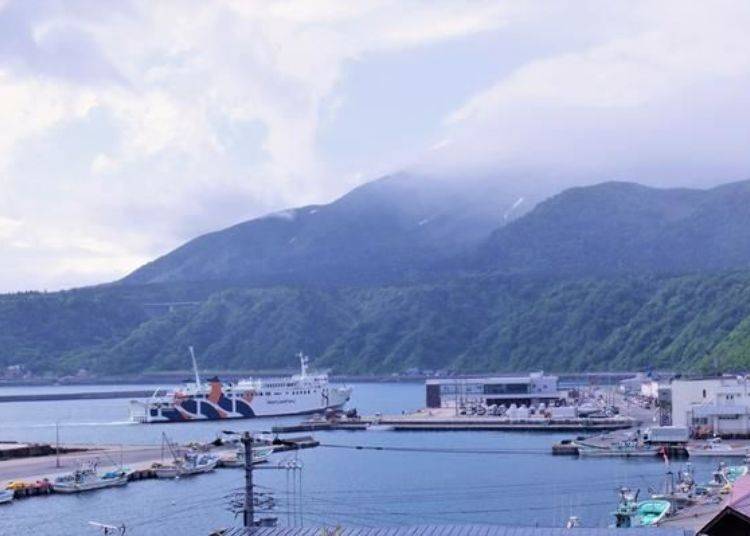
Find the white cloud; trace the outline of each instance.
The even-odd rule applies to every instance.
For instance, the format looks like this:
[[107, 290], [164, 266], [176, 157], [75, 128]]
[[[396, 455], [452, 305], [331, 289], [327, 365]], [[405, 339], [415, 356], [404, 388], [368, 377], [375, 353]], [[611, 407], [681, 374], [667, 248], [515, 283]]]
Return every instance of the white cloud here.
[[[52, 2], [31, 6], [21, 1], [0, 4], [0, 32], [7, 30], [0, 52], [0, 217], [22, 221], [13, 242], [0, 235], [0, 254], [11, 263], [21, 250], [55, 261], [51, 277], [11, 267], [0, 283], [3, 289], [89, 282], [91, 274], [123, 274], [148, 258], [197, 233], [292, 204], [325, 200], [341, 192], [343, 185], [330, 176], [315, 147], [321, 103], [340, 79], [344, 62], [376, 50], [393, 50], [468, 35], [505, 24], [508, 10], [494, 2], [437, 2], [431, 3], [320, 1], [257, 2], [218, 0], [213, 2], [176, 0], [164, 2], [135, 1], [105, 8], [71, 2], [63, 6]], [[258, 124], [258, 139], [245, 139], [243, 128]], [[91, 246], [117, 242], [117, 252]]]
[[750, 89], [750, 34], [746, 30], [750, 21], [750, 5], [745, 2], [695, 3], [677, 2], [632, 2], [632, 29], [625, 35], [614, 30], [623, 21], [605, 18], [609, 3], [600, 3], [597, 8], [602, 16], [601, 36], [594, 44], [578, 50], [559, 53], [527, 63], [474, 96], [446, 118], [444, 135], [454, 142], [438, 155], [428, 155], [429, 166], [472, 164], [487, 167], [519, 169], [552, 176], [552, 180], [584, 181], [623, 178], [666, 184], [698, 182], [720, 182], [750, 176], [750, 157], [739, 147], [749, 140], [746, 126], [750, 120], [747, 98], [741, 95]]
[[[323, 202], [404, 158], [373, 152], [369, 168], [360, 160], [350, 170], [323, 158], [318, 145], [322, 118], [345, 108], [332, 105], [347, 98], [335, 92], [352, 64], [365, 64], [369, 57], [434, 47], [438, 55], [468, 36], [508, 33], [508, 41], [497, 49], [496, 82], [457, 107], [431, 139], [414, 140], [433, 169], [470, 165], [541, 170], [561, 181], [627, 173], [655, 176], [678, 161], [690, 177], [714, 173], [719, 180], [747, 169], [750, 118], [748, 4], [737, 2], [546, 2], [363, 0], [288, 0], [276, 2], [236, 0], [190, 0], [117, 2], [0, 2], [0, 226], [0, 290], [88, 283], [116, 277], [190, 237], [250, 217], [296, 205]], [[520, 54], [529, 58], [510, 72], [504, 67]], [[443, 88], [426, 84], [418, 89], [426, 95], [439, 94]]]

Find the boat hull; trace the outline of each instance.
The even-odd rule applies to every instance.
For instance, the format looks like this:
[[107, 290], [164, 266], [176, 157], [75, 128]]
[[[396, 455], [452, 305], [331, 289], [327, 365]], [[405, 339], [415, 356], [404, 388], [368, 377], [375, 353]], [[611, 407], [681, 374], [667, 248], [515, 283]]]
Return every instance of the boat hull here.
[[196, 475], [206, 473], [214, 470], [218, 463], [218, 459], [215, 459], [210, 462], [193, 467], [175, 466], [171, 466], [159, 467], [154, 470], [156, 477], [162, 479], [169, 479]]
[[57, 493], [67, 493], [69, 494], [121, 486], [127, 484], [128, 480], [126, 476], [122, 476], [122, 477], [96, 481], [80, 483], [69, 483], [53, 484], [52, 488]]
[[689, 457], [745, 457], [748, 453], [746, 449], [729, 449], [725, 450], [715, 449], [703, 449], [699, 448], [695, 449], [688, 446], [687, 450]]
[[584, 448], [580, 448], [578, 452], [579, 456], [586, 457], [654, 457], [660, 452], [657, 450], [635, 450], [631, 451], [617, 450], [613, 450], [602, 448], [592, 448], [588, 449]]
[[131, 420], [142, 423], [159, 423], [243, 419], [311, 414], [323, 412], [330, 409], [340, 409], [347, 403], [351, 395], [351, 388], [332, 388], [323, 395], [314, 395], [290, 397], [265, 398], [257, 397], [248, 399], [242, 396], [226, 396], [222, 393], [212, 400], [207, 398], [190, 398], [167, 404], [155, 402], [132, 402], [141, 411], [134, 411], [131, 406]]

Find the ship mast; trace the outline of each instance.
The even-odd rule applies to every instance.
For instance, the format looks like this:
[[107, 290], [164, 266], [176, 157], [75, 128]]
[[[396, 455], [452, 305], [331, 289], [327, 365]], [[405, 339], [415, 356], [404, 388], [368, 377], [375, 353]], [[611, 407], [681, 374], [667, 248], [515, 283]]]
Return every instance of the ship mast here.
[[299, 360], [300, 358], [301, 373], [300, 377], [303, 378], [307, 377], [307, 367], [309, 359], [307, 356], [306, 356], [301, 352], [298, 353]]
[[198, 369], [195, 355], [193, 346], [191, 346], [193, 345], [189, 346], [189, 351], [192, 359], [192, 363], [195, 379], [195, 383], [197, 388], [200, 389], [200, 381]]

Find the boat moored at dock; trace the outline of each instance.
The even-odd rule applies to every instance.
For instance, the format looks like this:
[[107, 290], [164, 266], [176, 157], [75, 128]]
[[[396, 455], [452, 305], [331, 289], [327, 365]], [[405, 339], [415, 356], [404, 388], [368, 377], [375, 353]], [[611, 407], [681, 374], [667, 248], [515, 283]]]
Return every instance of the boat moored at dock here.
[[714, 437], [699, 445], [688, 445], [686, 449], [690, 457], [744, 457], [748, 456], [748, 447], [735, 447], [725, 443], [718, 437]]
[[668, 500], [651, 499], [638, 502], [638, 491], [634, 492], [627, 488], [620, 488], [620, 500], [617, 509], [614, 513], [616, 528], [652, 527], [660, 524], [671, 511], [671, 504]]
[[96, 464], [89, 464], [81, 467], [72, 473], [60, 476], [55, 479], [52, 484], [52, 489], [58, 493], [75, 493], [125, 485], [128, 481], [128, 476], [126, 472], [122, 470], [111, 471], [102, 475], [98, 474], [96, 470]]
[[[228, 456], [222, 456], [220, 459], [222, 467], [244, 467], [245, 463], [245, 454], [244, 447], [240, 447]], [[275, 450], [271, 447], [253, 447], [253, 464], [265, 463], [273, 452]]]
[[216, 468], [219, 462], [219, 457], [209, 453], [187, 452], [183, 458], [177, 458], [171, 465], [158, 465], [154, 467], [155, 476], [160, 479], [185, 477], [212, 471]]
[[579, 444], [578, 452], [579, 456], [590, 457], [654, 457], [661, 452], [661, 447], [646, 445], [638, 441], [626, 440], [616, 442], [607, 447], [602, 447]]
[[330, 386], [327, 374], [311, 375], [307, 373], [308, 358], [300, 354], [301, 374], [285, 378], [261, 379], [244, 379], [234, 383], [222, 383], [216, 376], [203, 383], [200, 379], [191, 346], [195, 377], [194, 382], [185, 383], [182, 387], [168, 392], [155, 391], [151, 398], [146, 401], [131, 400], [131, 420], [142, 423], [181, 422], [278, 416], [316, 413], [332, 408], [341, 408], [349, 401], [352, 391], [350, 387]]

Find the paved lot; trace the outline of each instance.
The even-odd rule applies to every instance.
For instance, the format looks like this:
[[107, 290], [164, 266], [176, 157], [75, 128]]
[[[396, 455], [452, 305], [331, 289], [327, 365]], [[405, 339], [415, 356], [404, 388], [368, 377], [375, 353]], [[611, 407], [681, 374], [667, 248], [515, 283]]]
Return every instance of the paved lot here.
[[[57, 467], [57, 461], [56, 456], [49, 456], [21, 458], [0, 461], [0, 484], [14, 479], [29, 480], [34, 480], [72, 471], [78, 467], [81, 462], [98, 461], [102, 468], [113, 467], [122, 462], [126, 466], [138, 463], [156, 461], [161, 458], [161, 446], [146, 445], [142, 446], [128, 446], [122, 447], [118, 446], [88, 446], [89, 450], [85, 452], [79, 452], [60, 455], [60, 467]], [[170, 456], [167, 451], [166, 456]]]

